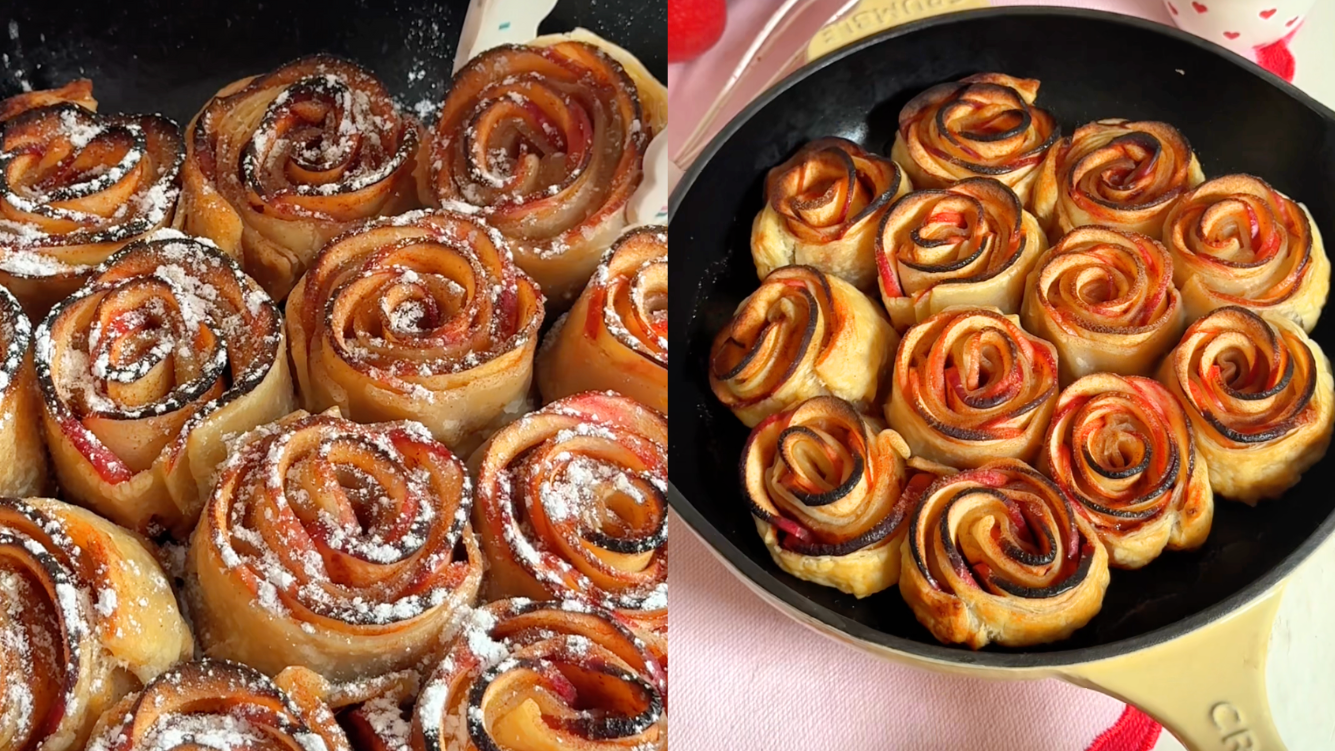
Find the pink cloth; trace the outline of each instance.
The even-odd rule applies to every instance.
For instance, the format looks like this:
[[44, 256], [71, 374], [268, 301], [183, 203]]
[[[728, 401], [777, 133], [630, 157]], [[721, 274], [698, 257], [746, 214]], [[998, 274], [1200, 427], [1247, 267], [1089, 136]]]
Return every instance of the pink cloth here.
[[674, 533], [669, 674], [671, 716], [687, 719], [670, 724], [670, 747], [678, 751], [794, 751], [802, 748], [838, 751], [1082, 751], [1117, 720], [1125, 706], [1113, 698], [1057, 681], [992, 681], [934, 673], [877, 659], [813, 632], [766, 605], [730, 574], [678, 516], [670, 521]]

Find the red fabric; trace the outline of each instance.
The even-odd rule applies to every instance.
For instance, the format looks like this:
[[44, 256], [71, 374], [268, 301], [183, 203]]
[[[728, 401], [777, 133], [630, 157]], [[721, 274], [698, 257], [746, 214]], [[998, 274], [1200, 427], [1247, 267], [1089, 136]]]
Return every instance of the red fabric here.
[[1128, 705], [1113, 726], [1097, 737], [1087, 751], [1150, 751], [1156, 743], [1163, 727], [1141, 711]]
[[1267, 46], [1255, 48], [1258, 64], [1287, 81], [1291, 83], [1294, 77], [1296, 68], [1295, 60], [1288, 46], [1293, 37], [1301, 27], [1301, 23], [1280, 40]]

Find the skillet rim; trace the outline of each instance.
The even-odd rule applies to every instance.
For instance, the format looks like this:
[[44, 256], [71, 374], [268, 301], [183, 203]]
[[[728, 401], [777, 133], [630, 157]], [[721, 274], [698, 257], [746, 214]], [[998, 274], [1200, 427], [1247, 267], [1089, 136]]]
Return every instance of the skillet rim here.
[[[1330, 513], [1297, 547], [1250, 584], [1198, 612], [1143, 634], [1094, 646], [1038, 652], [1021, 651], [997, 652], [922, 642], [886, 633], [844, 616], [806, 598], [778, 576], [759, 565], [702, 515], [669, 478], [668, 504], [715, 555], [723, 557], [726, 568], [794, 610], [854, 640], [885, 648], [909, 657], [973, 667], [1028, 671], [1038, 668], [1060, 668], [1113, 658], [1141, 651], [1201, 629], [1238, 612], [1276, 588], [1335, 531], [1335, 512]], [[1005, 16], [1053, 16], [1096, 21], [1148, 31], [1195, 46], [1268, 83], [1330, 123], [1335, 124], [1335, 111], [1283, 79], [1214, 43], [1171, 26], [1141, 18], [1097, 10], [1048, 6], [1020, 6], [951, 12], [893, 27], [852, 43], [812, 62], [807, 63], [758, 96], [723, 126], [685, 172], [669, 198], [669, 236], [672, 218], [706, 166], [746, 123], [797, 84], [820, 71], [866, 49], [929, 28], [971, 20]], [[792, 614], [772, 603], [765, 602], [791, 618]]]

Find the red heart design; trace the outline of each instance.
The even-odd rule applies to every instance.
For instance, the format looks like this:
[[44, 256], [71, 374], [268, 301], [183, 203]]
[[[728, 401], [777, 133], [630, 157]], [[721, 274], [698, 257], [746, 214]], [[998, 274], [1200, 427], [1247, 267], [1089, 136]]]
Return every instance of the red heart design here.
[[1286, 27], [1290, 27], [1294, 25], [1298, 21], [1300, 20], [1300, 17], [1295, 16], [1285, 23]]
[[1276, 7], [1271, 9], [1265, 10], [1260, 11], [1259, 16], [1263, 19], [1268, 19], [1275, 15], [1277, 11]]
[[1225, 31], [1223, 33], [1225, 37], [1231, 40], [1239, 37], [1241, 33], [1232, 31]]
[[1193, 0], [1192, 5], [1193, 9], [1198, 13], [1203, 14], [1208, 11], [1208, 7], [1202, 3]]
[[1178, 9], [1170, 2], [1166, 4], [1173, 15], [1178, 15], [1179, 13]]

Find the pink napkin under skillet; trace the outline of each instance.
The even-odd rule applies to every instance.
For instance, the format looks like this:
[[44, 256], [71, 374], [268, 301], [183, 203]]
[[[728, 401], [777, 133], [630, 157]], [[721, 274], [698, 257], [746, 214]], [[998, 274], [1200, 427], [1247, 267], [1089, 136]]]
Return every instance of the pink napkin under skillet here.
[[[879, 660], [818, 635], [767, 606], [723, 567], [678, 517], [670, 523], [677, 528], [672, 580], [670, 687], [673, 716], [681, 719], [671, 726], [671, 746], [678, 751], [794, 751], [801, 748], [840, 751], [998, 751], [1016, 749], [1027, 751], [1145, 751], [1172, 743], [1153, 724], [1115, 699], [1053, 680], [1030, 682], [997, 682], [932, 673]], [[779, 4], [778, 0], [731, 0], [727, 30], [717, 46], [694, 62], [670, 66], [670, 142], [676, 144], [688, 137], [729, 74]], [[1114, 11], [1171, 23], [1161, 0], [1091, 0], [1084, 2], [1018, 2], [993, 0], [993, 5], [1050, 4]]]

